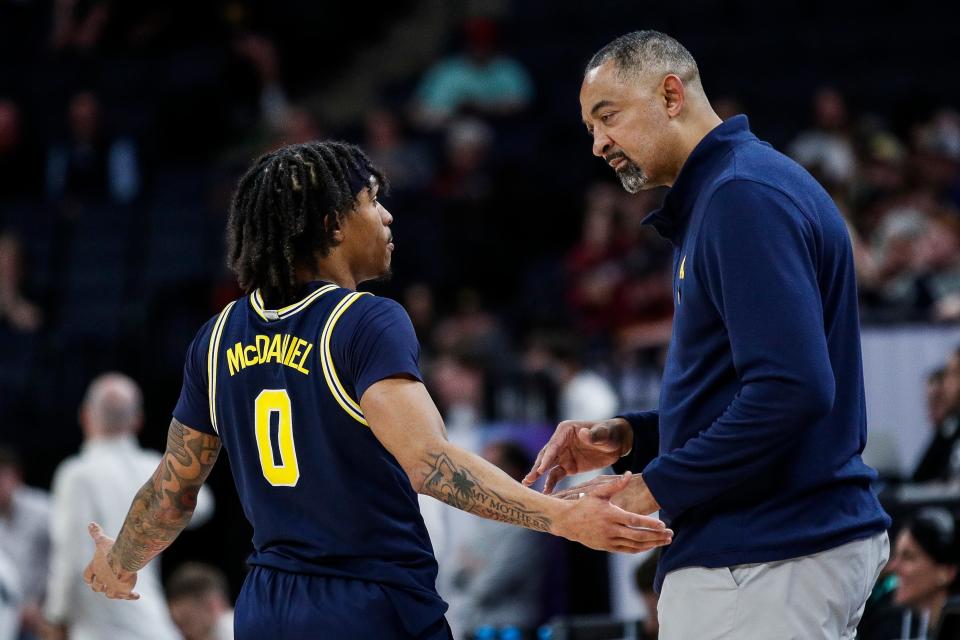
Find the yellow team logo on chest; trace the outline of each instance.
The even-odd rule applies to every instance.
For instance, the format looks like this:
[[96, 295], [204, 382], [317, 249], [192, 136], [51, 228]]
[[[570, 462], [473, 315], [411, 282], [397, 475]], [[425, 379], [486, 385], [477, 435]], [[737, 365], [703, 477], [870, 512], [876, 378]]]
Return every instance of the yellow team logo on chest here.
[[678, 281], [677, 292], [677, 303], [679, 304], [681, 301], [681, 284], [685, 277], [685, 261], [686, 257], [683, 255], [679, 268], [678, 277]]

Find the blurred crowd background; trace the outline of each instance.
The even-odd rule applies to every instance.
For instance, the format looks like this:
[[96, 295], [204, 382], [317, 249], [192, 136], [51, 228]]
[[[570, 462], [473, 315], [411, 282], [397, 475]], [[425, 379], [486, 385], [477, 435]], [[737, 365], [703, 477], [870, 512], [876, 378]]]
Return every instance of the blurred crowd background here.
[[[199, 326], [241, 292], [225, 266], [223, 232], [228, 201], [238, 176], [256, 156], [279, 146], [318, 138], [344, 139], [361, 145], [392, 181], [385, 204], [394, 215], [394, 277], [369, 289], [403, 302], [423, 343], [422, 367], [453, 439], [517, 473], [560, 419], [601, 419], [622, 411], [656, 407], [661, 364], [671, 325], [670, 246], [640, 222], [662, 199], [662, 190], [628, 196], [605, 165], [592, 157], [576, 101], [583, 68], [591, 53], [618, 35], [639, 28], [658, 28], [681, 40], [697, 58], [706, 90], [721, 118], [746, 112], [755, 133], [806, 166], [832, 194], [848, 222], [857, 262], [863, 324], [888, 356], [884, 335], [905, 327], [921, 347], [901, 349], [866, 379], [906, 370], [929, 395], [910, 398], [900, 377], [885, 402], [928, 406], [927, 418], [894, 427], [909, 433], [918, 455], [883, 475], [890, 487], [911, 474], [922, 452], [925, 482], [960, 480], [960, 447], [954, 456], [960, 395], [960, 87], [955, 78], [957, 16], [947, 6], [925, 0], [909, 5], [699, 0], [681, 5], [533, 0], [402, 0], [381, 4], [246, 0], [120, 2], [113, 0], [0, 0], [0, 499], [0, 552], [31, 568], [21, 581], [18, 615], [31, 638], [43, 629], [50, 488], [61, 461], [81, 450], [88, 456], [93, 422], [132, 447], [162, 450], [188, 344]], [[450, 618], [464, 630], [509, 624], [528, 630], [555, 615], [644, 616], [633, 573], [602, 556], [523, 532], [513, 534], [432, 507], [443, 592], [455, 606]], [[243, 579], [251, 534], [237, 502], [226, 458], [209, 479], [216, 504], [212, 518], [185, 533], [163, 559], [159, 579], [171, 588], [226, 610]], [[123, 371], [143, 392], [120, 391], [99, 410], [90, 382], [107, 371]], [[630, 630], [633, 638], [656, 633], [649, 625]], [[18, 522], [15, 507], [31, 515]]]

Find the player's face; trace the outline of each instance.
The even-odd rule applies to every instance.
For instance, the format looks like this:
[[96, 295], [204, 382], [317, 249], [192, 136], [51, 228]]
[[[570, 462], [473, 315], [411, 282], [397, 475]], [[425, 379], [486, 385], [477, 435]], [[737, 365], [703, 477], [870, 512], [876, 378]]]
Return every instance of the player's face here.
[[665, 172], [669, 164], [669, 128], [670, 120], [660, 99], [657, 81], [645, 77], [624, 79], [619, 76], [612, 59], [585, 74], [580, 93], [580, 101], [583, 121], [593, 139], [593, 154], [605, 160], [616, 173], [625, 189], [631, 194], [665, 184], [669, 179]]
[[902, 531], [897, 539], [891, 565], [898, 578], [898, 585], [894, 600], [899, 605], [910, 607], [919, 607], [924, 606], [941, 592], [945, 592], [956, 573], [956, 568], [946, 565], [939, 565], [924, 551], [908, 531]]
[[349, 253], [358, 283], [364, 281], [382, 277], [389, 274], [394, 246], [389, 225], [393, 223], [393, 216], [378, 200], [379, 185], [373, 180], [370, 187], [360, 192], [355, 210], [346, 217], [343, 225], [344, 241], [349, 247]]

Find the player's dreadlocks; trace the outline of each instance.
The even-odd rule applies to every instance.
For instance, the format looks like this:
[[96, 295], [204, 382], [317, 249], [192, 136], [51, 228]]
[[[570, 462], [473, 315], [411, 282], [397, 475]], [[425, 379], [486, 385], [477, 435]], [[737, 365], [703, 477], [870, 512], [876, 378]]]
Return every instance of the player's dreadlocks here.
[[387, 188], [385, 178], [358, 147], [342, 142], [320, 141], [284, 147], [260, 157], [240, 180], [231, 204], [228, 222], [228, 264], [237, 276], [240, 286], [248, 293], [258, 288], [271, 306], [280, 306], [293, 301], [297, 293], [296, 267], [312, 264], [316, 251], [326, 256], [334, 246], [333, 234], [344, 218], [356, 206], [358, 193], [366, 185], [367, 176], [374, 176], [383, 189]]

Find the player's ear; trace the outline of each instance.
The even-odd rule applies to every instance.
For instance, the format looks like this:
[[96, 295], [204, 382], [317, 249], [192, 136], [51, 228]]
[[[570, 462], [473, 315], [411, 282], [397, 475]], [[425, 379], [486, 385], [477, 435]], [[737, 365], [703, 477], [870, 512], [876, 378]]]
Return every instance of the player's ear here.
[[332, 216], [328, 214], [323, 217], [323, 223], [325, 230], [329, 230], [333, 227], [332, 237], [335, 242], [338, 243], [342, 241], [344, 237], [342, 229], [336, 216]]

